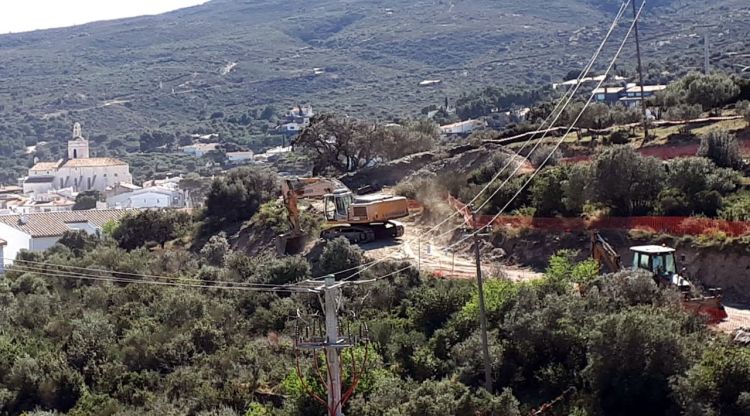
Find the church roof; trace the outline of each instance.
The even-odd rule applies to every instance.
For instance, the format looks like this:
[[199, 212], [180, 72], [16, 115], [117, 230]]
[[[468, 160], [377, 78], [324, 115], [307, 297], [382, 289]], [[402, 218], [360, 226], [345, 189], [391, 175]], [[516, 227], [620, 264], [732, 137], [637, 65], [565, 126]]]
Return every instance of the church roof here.
[[35, 164], [31, 169], [31, 171], [44, 171], [53, 170], [57, 169], [60, 165], [62, 161], [59, 161], [55, 162], [40, 162]]
[[118, 166], [127, 165], [127, 163], [115, 158], [84, 158], [80, 159], [71, 159], [67, 161], [62, 165], [65, 167], [97, 167]]

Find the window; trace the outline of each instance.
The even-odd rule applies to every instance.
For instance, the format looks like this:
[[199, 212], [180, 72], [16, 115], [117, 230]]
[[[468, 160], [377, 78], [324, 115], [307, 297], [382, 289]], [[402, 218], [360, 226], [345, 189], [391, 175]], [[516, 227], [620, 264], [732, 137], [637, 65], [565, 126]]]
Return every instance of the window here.
[[649, 256], [645, 254], [639, 253], [639, 259], [640, 257], [639, 264], [639, 268], [646, 269], [644, 270], [649, 270], [649, 260], [650, 260]]
[[675, 253], [671, 253], [666, 255], [666, 266], [665, 270], [670, 273], [675, 273], [677, 272], [675, 259], [674, 254]]
[[664, 272], [664, 261], [663, 256], [654, 256], [652, 259], [652, 266], [651, 270], [655, 273], [659, 273], [660, 274]]

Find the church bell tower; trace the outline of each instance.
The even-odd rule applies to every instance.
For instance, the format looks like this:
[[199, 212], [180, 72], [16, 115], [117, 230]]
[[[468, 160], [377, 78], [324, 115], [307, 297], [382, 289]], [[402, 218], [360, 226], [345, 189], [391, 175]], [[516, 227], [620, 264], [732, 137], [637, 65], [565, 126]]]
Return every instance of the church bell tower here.
[[89, 141], [83, 138], [80, 124], [76, 122], [73, 128], [73, 135], [72, 139], [68, 143], [68, 160], [77, 159], [86, 159], [90, 157], [89, 152]]

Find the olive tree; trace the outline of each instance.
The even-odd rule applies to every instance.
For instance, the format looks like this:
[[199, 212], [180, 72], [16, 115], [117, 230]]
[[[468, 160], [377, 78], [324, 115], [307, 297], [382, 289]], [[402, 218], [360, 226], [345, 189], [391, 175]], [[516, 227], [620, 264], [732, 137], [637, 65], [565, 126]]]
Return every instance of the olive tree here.
[[666, 173], [661, 161], [654, 158], [641, 156], [629, 146], [615, 146], [607, 149], [597, 156], [592, 166], [592, 179], [595, 197], [600, 202], [610, 207], [614, 213], [621, 215], [629, 215], [646, 213], [651, 209], [663, 187], [663, 183]]

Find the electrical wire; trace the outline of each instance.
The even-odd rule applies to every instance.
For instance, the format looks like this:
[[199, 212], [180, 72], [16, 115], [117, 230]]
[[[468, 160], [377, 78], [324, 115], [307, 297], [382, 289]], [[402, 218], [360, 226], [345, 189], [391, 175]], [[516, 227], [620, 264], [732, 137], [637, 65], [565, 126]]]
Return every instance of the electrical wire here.
[[[576, 81], [575, 86], [563, 95], [557, 105], [542, 124], [542, 127], [555, 113], [561, 103], [565, 103], [562, 108], [558, 111], [552, 122], [546, 130], [543, 130], [544, 134], [536, 143], [529, 153], [529, 155], [533, 154], [566, 109], [582, 84], [581, 80], [587, 76], [618, 24], [631, 0], [626, 0], [622, 4], [606, 35], [590, 61], [579, 75]], [[468, 205], [474, 202], [503, 174], [505, 169], [515, 160], [515, 157], [509, 159], [505, 166], [495, 174], [491, 181], [470, 201]], [[480, 209], [490, 202], [515, 175], [524, 164], [519, 163], [511, 174], [505, 180], [478, 209]], [[438, 224], [409, 242], [420, 241], [423, 236], [434, 231], [449, 220], [460, 213], [455, 212]], [[373, 267], [377, 264], [387, 260], [390, 256], [370, 263], [355, 273], [342, 280], [349, 280], [358, 275]], [[518, 156], [533, 139], [538, 132], [543, 132], [539, 130], [529, 137], [515, 156]], [[453, 232], [464, 225], [460, 225], [438, 235], [438, 238]], [[570, 132], [570, 128], [567, 133], [561, 137], [561, 141]], [[554, 154], [554, 150], [547, 158], [545, 162]], [[606, 79], [606, 73], [599, 85]], [[536, 170], [538, 171], [545, 164], [543, 164]], [[529, 160], [527, 155], [523, 161]], [[559, 148], [559, 144], [555, 149]]]
[[9, 271], [18, 271], [24, 273], [32, 273], [49, 277], [59, 277], [93, 281], [100, 281], [114, 283], [142, 284], [159, 286], [180, 287], [243, 291], [263, 292], [304, 293], [316, 293], [316, 290], [297, 287], [285, 287], [281, 286], [273, 287], [262, 287], [234, 286], [228, 283], [232, 282], [222, 282], [225, 284], [210, 285], [208, 284], [145, 280], [133, 278], [127, 278], [112, 276], [105, 276], [58, 270], [53, 270], [37, 267], [18, 265], [10, 265]]
[[48, 266], [69, 269], [73, 271], [92, 272], [115, 273], [119, 275], [130, 276], [141, 278], [147, 278], [181, 282], [214, 283], [241, 286], [274, 287], [284, 286], [278, 285], [261, 283], [243, 282], [235, 282], [219, 280], [188, 278], [184, 277], [157, 275], [139, 273], [123, 272], [115, 270], [111, 270], [74, 266], [68, 265], [17, 259], [11, 259], [5, 258], [5, 260], [13, 261], [15, 263], [22, 263], [23, 265], [40, 266]]
[[[511, 204], [529, 184], [541, 170], [562, 143], [564, 139], [573, 129], [585, 112], [587, 108], [593, 100], [595, 94], [592, 93], [583, 108], [569, 128], [565, 135], [555, 144], [553, 152], [550, 153], [540, 166], [517, 191], [514, 195], [492, 219], [488, 224], [481, 227], [466, 237], [449, 246], [448, 249], [451, 249], [478, 234], [497, 220]], [[605, 77], [599, 82], [597, 88], [601, 87], [605, 81], [606, 77], [612, 69], [616, 61], [619, 57], [637, 22], [647, 2], [644, 0], [635, 16], [634, 20], [620, 45], [620, 46], [610, 63], [605, 73]]]
[[[540, 129], [536, 131], [525, 141], [521, 147], [493, 177], [472, 199], [467, 205], [472, 204], [484, 194], [500, 177], [513, 162], [517, 162], [517, 159], [523, 151], [536, 137], [540, 133], [544, 133], [529, 153], [529, 157], [533, 153], [546, 137], [565, 110], [582, 84], [582, 80], [587, 76], [623, 15], [631, 0], [626, 0], [621, 6], [606, 35], [587, 65], [580, 73], [576, 80], [575, 86], [566, 91], [557, 103], [555, 107], [540, 125]], [[391, 256], [373, 261], [338, 272], [337, 274], [360, 270], [342, 280], [348, 280], [381, 263], [388, 260]], [[425, 236], [435, 231], [460, 213], [454, 211], [453, 213], [426, 231], [406, 242], [407, 244], [419, 241]], [[528, 159], [528, 156], [523, 158], [525, 162], [518, 162], [516, 168], [483, 204], [479, 209], [485, 206], [509, 181], [518, 171]], [[440, 237], [463, 227], [460, 225], [438, 235]], [[556, 113], [557, 114], [552, 122], [546, 129], [542, 129]], [[325, 275], [310, 279], [314, 281], [323, 279]], [[561, 110], [560, 107], [561, 103], [565, 103]]]

